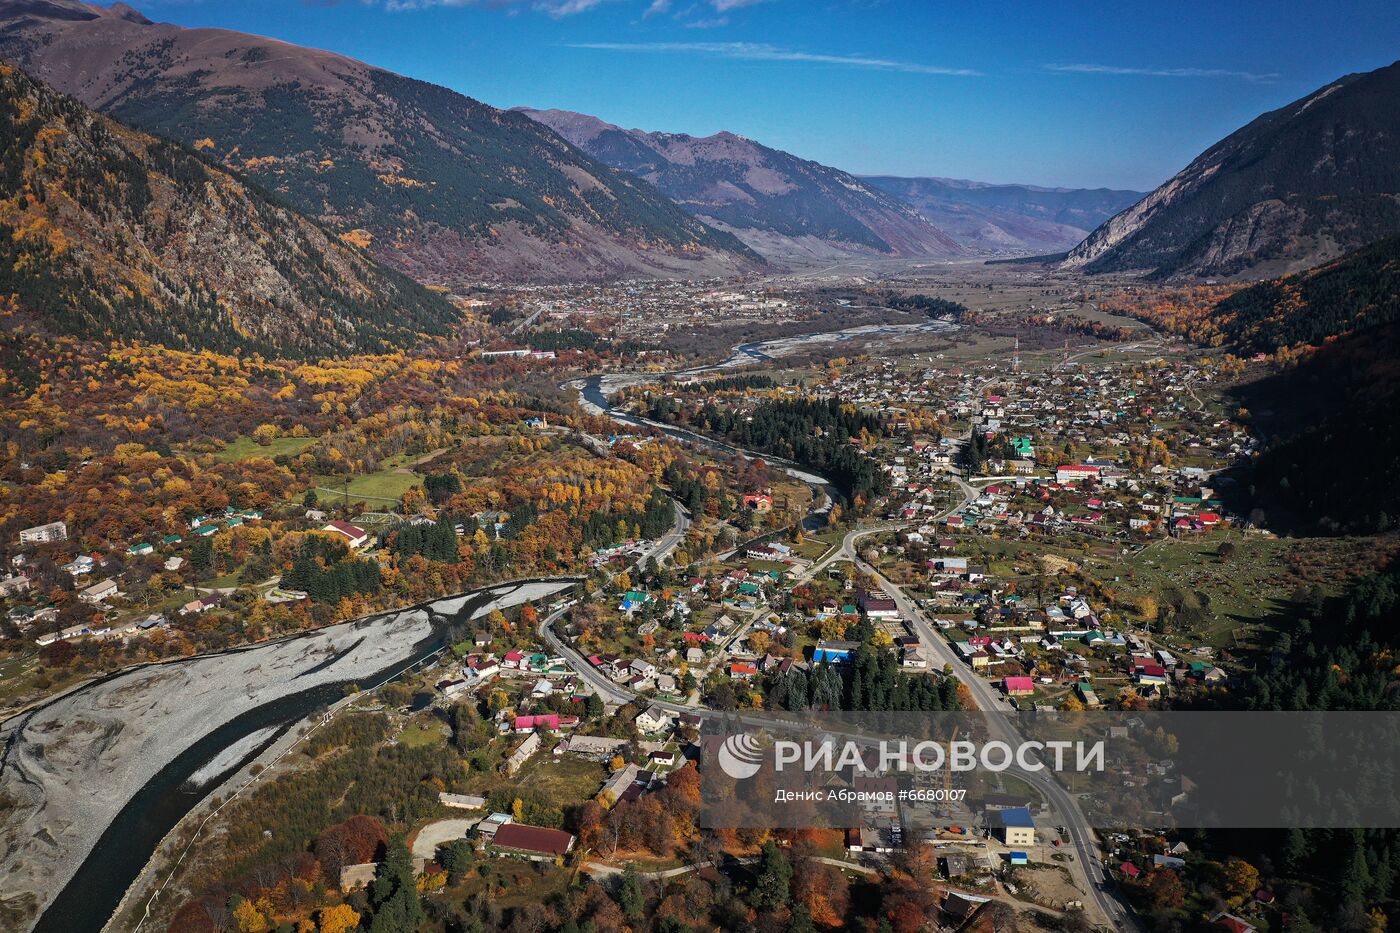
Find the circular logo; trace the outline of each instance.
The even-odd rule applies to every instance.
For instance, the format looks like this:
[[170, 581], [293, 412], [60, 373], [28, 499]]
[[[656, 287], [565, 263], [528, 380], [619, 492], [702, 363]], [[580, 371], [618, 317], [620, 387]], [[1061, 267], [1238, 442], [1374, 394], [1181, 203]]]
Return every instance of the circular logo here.
[[736, 781], [754, 777], [762, 767], [763, 750], [758, 740], [746, 733], [740, 733], [727, 737], [719, 747], [717, 757], [721, 770]]

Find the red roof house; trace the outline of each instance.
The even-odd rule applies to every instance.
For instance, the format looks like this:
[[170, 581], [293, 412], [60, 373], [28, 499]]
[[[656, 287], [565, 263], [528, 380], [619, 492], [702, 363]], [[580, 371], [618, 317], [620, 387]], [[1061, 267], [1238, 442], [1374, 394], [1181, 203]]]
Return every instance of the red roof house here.
[[1028, 676], [1008, 676], [1003, 679], [1003, 689], [1008, 696], [1025, 696], [1034, 694], [1034, 683], [1032, 678]]
[[496, 832], [491, 842], [492, 848], [504, 848], [535, 858], [554, 858], [561, 857], [569, 852], [574, 843], [574, 836], [564, 831], [515, 823], [509, 823], [500, 827]]
[[367, 543], [369, 536], [365, 530], [344, 521], [334, 520], [324, 526], [322, 530], [329, 533], [339, 534], [344, 537], [352, 548], [358, 548]]

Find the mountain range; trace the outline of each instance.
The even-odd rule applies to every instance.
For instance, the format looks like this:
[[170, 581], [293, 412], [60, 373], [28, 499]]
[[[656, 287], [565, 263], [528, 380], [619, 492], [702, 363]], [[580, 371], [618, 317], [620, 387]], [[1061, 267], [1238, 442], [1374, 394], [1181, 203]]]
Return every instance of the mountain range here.
[[269, 355], [318, 357], [407, 346], [426, 334], [444, 334], [458, 315], [452, 304], [402, 274], [382, 268], [362, 251], [177, 144], [130, 129], [37, 82], [13, 66], [0, 64], [0, 308], [8, 330], [17, 328], [106, 339], [141, 340], [182, 349], [249, 350]]
[[1141, 197], [1140, 192], [1043, 188], [930, 178], [862, 177], [787, 153], [726, 131], [704, 137], [622, 128], [592, 116], [568, 111], [519, 108], [601, 162], [645, 179], [689, 212], [713, 226], [730, 231], [772, 260], [820, 259], [859, 254], [941, 259], [983, 255], [1019, 255], [1067, 250], [1099, 224]]
[[1062, 268], [1094, 272], [1146, 271], [1157, 277], [1266, 277], [1310, 268], [1400, 229], [1400, 68], [1400, 62], [1371, 72], [1346, 76], [1282, 108], [1266, 113], [1205, 151], [1169, 181], [1098, 228], [1063, 260]]
[[1082, 241], [1090, 231], [1142, 198], [1144, 193], [1130, 190], [1051, 188], [1013, 184], [998, 184], [943, 178], [912, 178], [889, 176], [864, 176], [861, 181], [914, 207], [923, 217], [973, 251], [989, 255], [1057, 252], [1067, 250]]
[[522, 114], [499, 110], [444, 88], [396, 74], [338, 55], [223, 29], [189, 29], [153, 22], [124, 4], [107, 8], [71, 0], [0, 0], [0, 58], [18, 64], [35, 77], [111, 117], [194, 148], [226, 167], [245, 175], [334, 230], [349, 231], [376, 256], [425, 282], [448, 284], [465, 280], [553, 281], [614, 278], [637, 274], [685, 276], [740, 273], [761, 268], [762, 260], [730, 234], [710, 228], [634, 177], [613, 172]]
[[1054, 189], [942, 179], [856, 176], [725, 131], [705, 137], [625, 129], [584, 114], [555, 110], [500, 110], [446, 89], [338, 55], [228, 30], [158, 25], [121, 2], [109, 8], [72, 0], [0, 0], [0, 59], [16, 63], [33, 77], [124, 124], [181, 143], [380, 261], [425, 283], [448, 286], [477, 281], [546, 282], [745, 274], [796, 262], [862, 257], [949, 259], [1037, 255], [1064, 250], [1060, 268], [1088, 272], [1144, 272], [1156, 277], [1264, 278], [1310, 268], [1400, 229], [1400, 64], [1340, 79], [1294, 103], [1260, 117], [1212, 147], [1149, 195], [1104, 189]]
[[903, 203], [843, 171], [810, 161], [726, 131], [704, 137], [621, 128], [592, 116], [567, 111], [521, 109], [522, 113], [545, 125], [602, 163], [644, 179], [693, 215], [718, 228], [732, 232], [755, 250], [775, 259], [820, 258], [857, 254], [926, 258], [949, 258], [970, 255], [970, 250]]

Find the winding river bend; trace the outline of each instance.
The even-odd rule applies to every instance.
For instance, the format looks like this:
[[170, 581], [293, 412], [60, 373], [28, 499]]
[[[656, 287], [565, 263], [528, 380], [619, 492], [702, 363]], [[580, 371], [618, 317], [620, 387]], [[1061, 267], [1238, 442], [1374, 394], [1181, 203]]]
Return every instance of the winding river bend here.
[[826, 478], [814, 473], [797, 463], [775, 455], [769, 455], [747, 450], [687, 429], [662, 423], [613, 407], [608, 394], [603, 389], [601, 376], [592, 376], [582, 382], [579, 392], [587, 404], [624, 426], [643, 427], [654, 429], [684, 443], [702, 446], [729, 455], [751, 460], [760, 459], [812, 487], [817, 496], [814, 508], [803, 520], [803, 530], [814, 531], [823, 527], [833, 503], [839, 499], [840, 493]]
[[[573, 578], [503, 584], [220, 654], [150, 665], [108, 676], [0, 724], [0, 793], [15, 803], [0, 815], [0, 926], [46, 933], [100, 933], [163, 839], [204, 797], [315, 712], [340, 700], [348, 683], [375, 684], [396, 677], [441, 650], [446, 624], [547, 596], [575, 584]], [[584, 403], [625, 425], [651, 427], [683, 442], [773, 464], [818, 491], [817, 507], [803, 520], [806, 528], [820, 528], [838, 493], [826, 479], [791, 461], [746, 450], [700, 434], [614, 409], [608, 397], [621, 386], [645, 377], [617, 373], [576, 383]], [[908, 325], [872, 325], [828, 333], [741, 344], [720, 364], [685, 371], [697, 375], [773, 360], [815, 344], [948, 330], [957, 324], [934, 320]]]
[[714, 438], [683, 428], [658, 422], [614, 407], [611, 396], [626, 386], [655, 380], [661, 376], [700, 376], [764, 362], [775, 362], [786, 356], [824, 344], [903, 336], [921, 333], [940, 333], [958, 329], [960, 325], [950, 319], [937, 318], [911, 324], [865, 325], [835, 331], [743, 343], [732, 347], [729, 357], [718, 363], [665, 374], [617, 373], [593, 376], [568, 384], [577, 390], [584, 406], [625, 426], [652, 428], [684, 443], [702, 446], [730, 455], [750, 460], [760, 459], [812, 487], [816, 495], [815, 506], [801, 522], [805, 531], [818, 531], [824, 526], [832, 505], [842, 497], [830, 481], [798, 463], [781, 457], [744, 449]]
[[[4, 812], [0, 927], [55, 933], [100, 933], [164, 837], [206, 795], [307, 717], [343, 698], [346, 684], [374, 685], [397, 676], [442, 649], [447, 625], [548, 596], [575, 585], [577, 578], [553, 578], [502, 584], [219, 654], [155, 664], [111, 675], [9, 720], [0, 727], [0, 792], [16, 803]], [[36, 905], [43, 913], [23, 915], [24, 903]]]

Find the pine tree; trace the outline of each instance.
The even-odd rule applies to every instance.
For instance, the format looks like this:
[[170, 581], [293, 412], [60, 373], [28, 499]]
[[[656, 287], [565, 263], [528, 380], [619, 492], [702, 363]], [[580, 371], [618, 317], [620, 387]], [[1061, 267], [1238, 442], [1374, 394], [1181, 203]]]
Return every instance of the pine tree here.
[[426, 920], [417, 891], [412, 858], [402, 834], [395, 834], [390, 840], [385, 859], [380, 865], [377, 877], [370, 885], [369, 898], [373, 911], [373, 920], [369, 928], [370, 933], [415, 933]]
[[618, 901], [627, 919], [635, 923], [641, 919], [645, 910], [646, 898], [640, 877], [636, 871], [634, 866], [629, 863], [622, 874], [618, 890]]
[[774, 840], [769, 840], [764, 845], [760, 855], [755, 885], [751, 893], [751, 901], [758, 910], [777, 911], [786, 908], [790, 900], [790, 890], [793, 871], [791, 864], [786, 855]]

